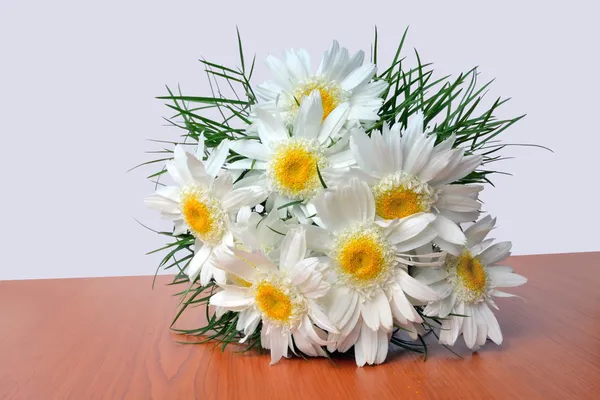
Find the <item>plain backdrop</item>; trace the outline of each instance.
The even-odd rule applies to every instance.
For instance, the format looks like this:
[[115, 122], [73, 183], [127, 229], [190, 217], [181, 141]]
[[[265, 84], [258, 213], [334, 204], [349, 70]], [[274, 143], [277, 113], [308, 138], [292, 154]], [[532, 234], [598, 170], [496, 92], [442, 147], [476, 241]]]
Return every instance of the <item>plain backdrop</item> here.
[[534, 148], [508, 147], [503, 155], [517, 157], [498, 166], [514, 176], [495, 176], [496, 188], [487, 187], [483, 194], [484, 208], [499, 218], [495, 238], [513, 241], [515, 254], [599, 251], [597, 201], [599, 86], [600, 59], [598, 53], [600, 7], [596, 1], [428, 1], [325, 1], [321, 0], [232, 2], [123, 0], [83, 1], [1, 0], [0, 5], [0, 97], [1, 206], [0, 279], [152, 274], [160, 257], [143, 254], [165, 243], [164, 239], [136, 224], [135, 218], [155, 228], [167, 228], [155, 212], [145, 209], [142, 200], [154, 187], [144, 179], [151, 169], [141, 169], [126, 173], [129, 168], [151, 158], [143, 152], [157, 148], [145, 139], [173, 139], [180, 133], [165, 126], [163, 118], [171, 114], [157, 96], [166, 94], [165, 85], [180, 85], [185, 95], [206, 95], [210, 93], [199, 57], [233, 66], [237, 65], [236, 24], [240, 28], [247, 55], [257, 54], [255, 84], [269, 77], [263, 61], [267, 54], [281, 55], [286, 48], [305, 48], [311, 53], [315, 69], [323, 52], [335, 38], [352, 51], [363, 49], [369, 54], [375, 24], [379, 29], [381, 60], [389, 62], [405, 27], [410, 25], [406, 48], [408, 56], [415, 46], [425, 62], [433, 61], [438, 75], [460, 73], [478, 64], [481, 82], [496, 77], [489, 97], [512, 97], [500, 116], [528, 115], [503, 135], [505, 143], [536, 143], [553, 148], [555, 154]]

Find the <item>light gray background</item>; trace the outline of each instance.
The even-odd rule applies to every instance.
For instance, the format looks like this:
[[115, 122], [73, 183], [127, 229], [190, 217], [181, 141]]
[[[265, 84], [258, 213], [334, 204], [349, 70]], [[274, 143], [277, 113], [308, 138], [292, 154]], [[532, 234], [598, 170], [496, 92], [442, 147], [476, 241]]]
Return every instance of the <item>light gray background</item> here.
[[462, 1], [417, 2], [395, 1], [258, 1], [246, 2], [150, 1], [2, 0], [0, 7], [0, 125], [2, 173], [0, 203], [2, 212], [0, 279], [152, 274], [159, 257], [143, 255], [165, 241], [137, 224], [134, 217], [156, 228], [166, 228], [156, 213], [145, 209], [141, 199], [152, 191], [152, 185], [143, 179], [149, 169], [125, 173], [128, 168], [149, 158], [143, 151], [156, 148], [146, 138], [173, 138], [178, 132], [163, 126], [168, 110], [154, 96], [165, 94], [164, 86], [180, 83], [186, 94], [201, 95], [208, 92], [205, 76], [197, 59], [202, 56], [228, 65], [237, 63], [235, 24], [240, 26], [247, 52], [257, 54], [256, 84], [269, 75], [262, 61], [269, 52], [279, 55], [288, 47], [306, 47], [313, 56], [314, 66], [333, 37], [352, 50], [369, 50], [375, 23], [379, 27], [381, 59], [389, 61], [405, 25], [411, 25], [406, 49], [416, 46], [425, 61], [435, 61], [438, 74], [457, 73], [479, 64], [482, 80], [497, 77], [490, 94], [513, 97], [504, 110], [504, 116], [528, 113], [526, 119], [505, 133], [505, 142], [542, 144], [553, 148], [556, 154], [530, 148], [509, 148], [504, 154], [518, 157], [500, 166], [514, 177], [495, 177], [496, 189], [488, 187], [484, 193], [485, 208], [500, 218], [495, 237], [513, 241], [516, 255], [599, 250], [597, 201], [599, 86], [599, 8], [596, 1], [534, 2], [507, 0], [500, 2]]

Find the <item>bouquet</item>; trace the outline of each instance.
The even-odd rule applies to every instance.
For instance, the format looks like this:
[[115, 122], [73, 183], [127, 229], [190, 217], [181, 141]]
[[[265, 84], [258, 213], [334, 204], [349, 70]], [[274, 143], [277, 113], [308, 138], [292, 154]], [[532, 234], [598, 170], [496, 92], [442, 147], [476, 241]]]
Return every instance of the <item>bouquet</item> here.
[[[159, 152], [167, 156], [144, 164], [164, 163], [164, 167], [148, 176], [156, 184], [156, 191], [144, 201], [172, 224], [172, 230], [159, 233], [173, 240], [157, 251], [166, 251], [159, 268], [177, 268], [173, 283], [182, 285], [181, 303], [173, 324], [185, 310], [206, 313], [206, 324], [196, 329], [175, 331], [224, 344], [241, 342], [246, 349], [269, 349], [271, 364], [291, 355], [318, 357], [353, 350], [357, 365], [384, 363], [391, 345], [426, 354], [426, 335], [432, 334], [445, 347], [454, 345], [461, 335], [468, 348], [476, 351], [490, 339], [499, 346], [504, 338], [491, 308], [497, 308], [494, 298], [512, 296], [503, 289], [524, 284], [526, 279], [501, 262], [510, 255], [511, 242], [497, 242], [488, 237], [497, 220], [482, 213], [479, 195], [496, 172], [489, 166], [502, 158], [499, 134], [523, 117], [499, 119], [496, 111], [506, 100], [500, 98], [484, 107], [483, 97], [490, 83], [478, 85], [476, 68], [456, 77], [435, 78], [431, 64], [422, 63], [418, 53], [412, 66], [401, 56], [406, 30], [390, 65], [378, 65], [377, 32], [368, 62], [362, 50], [352, 54], [335, 40], [321, 58], [316, 71], [306, 50], [287, 50], [284, 57], [267, 56], [265, 65], [272, 71], [272, 79], [256, 85], [251, 82], [256, 60], [247, 63], [238, 31], [239, 66], [234, 68], [202, 60], [213, 94], [198, 98], [168, 89], [167, 106], [176, 114], [167, 120], [182, 131], [181, 137]], [[171, 179], [163, 184], [163, 175]]]

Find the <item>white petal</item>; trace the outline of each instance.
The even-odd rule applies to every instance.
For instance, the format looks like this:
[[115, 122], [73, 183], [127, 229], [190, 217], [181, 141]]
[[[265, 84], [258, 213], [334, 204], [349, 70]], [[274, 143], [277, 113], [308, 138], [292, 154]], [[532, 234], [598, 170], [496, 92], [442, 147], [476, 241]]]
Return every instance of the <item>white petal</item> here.
[[357, 163], [354, 158], [351, 149], [346, 150], [342, 151], [329, 157], [329, 161], [332, 168], [342, 168], [351, 166]]
[[377, 331], [377, 343], [378, 343], [376, 356], [373, 364], [380, 364], [384, 362], [386, 358], [388, 353], [389, 341], [388, 333], [382, 329]]
[[149, 208], [157, 210], [168, 213], [176, 214], [180, 212], [180, 207], [179, 203], [156, 193], [145, 198], [144, 202]]
[[357, 178], [351, 178], [348, 184], [343, 186], [338, 187], [337, 197], [340, 203], [330, 205], [334, 207], [339, 207], [341, 213], [341, 217], [345, 219], [348, 223], [369, 223], [374, 221], [375, 217], [375, 202], [371, 191], [367, 184], [358, 180]]
[[487, 305], [483, 304], [479, 306], [478, 310], [483, 318], [487, 326], [488, 330], [488, 335], [492, 341], [498, 345], [502, 343], [503, 339], [501, 331], [498, 323], [496, 318], [492, 312]]
[[409, 321], [421, 323], [422, 319], [419, 315], [415, 310], [413, 305], [411, 304], [402, 290], [396, 290], [393, 294], [392, 302], [395, 307], [391, 309], [396, 312], [393, 316], [400, 321], [398, 322], [404, 323], [405, 321]]
[[492, 265], [497, 262], [502, 261], [510, 255], [510, 250], [512, 246], [512, 242], [501, 242], [489, 247], [479, 254], [478, 257], [485, 265]]
[[467, 238], [467, 246], [470, 248], [476, 244], [482, 242], [489, 233], [494, 227], [497, 219], [490, 217], [492, 216], [487, 215], [465, 230], [465, 234]]
[[368, 186], [364, 183], [353, 178], [348, 185], [337, 188], [337, 190], [331, 189], [326, 190], [314, 199], [312, 202], [322, 223], [330, 230], [335, 233], [341, 231], [354, 222], [364, 222], [373, 221], [375, 217], [375, 205], [372, 194]]
[[393, 324], [391, 311], [388, 300], [384, 292], [379, 289], [375, 293], [369, 300], [365, 300], [361, 305], [361, 315], [365, 323], [373, 330], [377, 330], [381, 328], [388, 330], [391, 330]]
[[309, 356], [315, 357], [320, 356], [326, 356], [326, 354], [318, 344], [313, 343], [301, 326], [293, 335], [292, 334], [295, 343], [299, 350], [303, 353]]
[[257, 106], [254, 110], [259, 119], [259, 123], [257, 125], [257, 129], [262, 143], [270, 148], [271, 142], [285, 140], [289, 138], [284, 123], [274, 116], [269, 112], [258, 107]]
[[260, 186], [249, 186], [235, 189], [229, 193], [227, 197], [223, 200], [222, 205], [228, 212], [233, 212], [244, 206], [254, 206], [264, 201], [269, 196], [270, 192], [268, 188]]
[[327, 117], [321, 126], [321, 128], [317, 139], [321, 144], [325, 144], [329, 138], [335, 136], [339, 131], [342, 127], [346, 121], [347, 116], [349, 109], [349, 103], [342, 103], [335, 108]]
[[[440, 332], [440, 343], [452, 346], [456, 341], [461, 332], [463, 323], [464, 317], [451, 316], [449, 319], [443, 321], [442, 328]], [[464, 303], [458, 303], [455, 309], [455, 313], [458, 314], [464, 315]]]
[[332, 242], [332, 238], [329, 232], [325, 229], [312, 225], [305, 225], [306, 237], [306, 243], [308, 248], [313, 250], [318, 251], [325, 253], [331, 250]]
[[[333, 286], [327, 298], [328, 302], [328, 308], [330, 320], [336, 325], [340, 327], [344, 327], [356, 307], [357, 297], [354, 291], [344, 286]], [[343, 316], [348, 315], [347, 318]]]
[[359, 166], [365, 171], [372, 173], [377, 173], [383, 176], [384, 171], [379, 168], [383, 168], [373, 155], [373, 145], [370, 138], [367, 135], [362, 129], [355, 129], [351, 131], [350, 148], [355, 159]]
[[296, 80], [301, 80], [305, 79], [310, 72], [301, 58], [294, 50], [289, 50], [291, 51], [286, 51], [285, 62], [286, 67]]
[[440, 185], [454, 182], [466, 176], [480, 166], [484, 156], [478, 155], [469, 155], [471, 156], [466, 156], [460, 161], [459, 165], [454, 168], [452, 172], [440, 181], [436, 181], [436, 184]]
[[265, 63], [272, 72], [274, 76], [277, 83], [284, 88], [291, 88], [292, 82], [289, 72], [286, 66], [282, 61], [275, 57], [270, 55], [265, 59]]
[[374, 64], [366, 64], [355, 70], [351, 73], [341, 82], [341, 86], [343, 90], [350, 91], [359, 86], [369, 81], [373, 77], [375, 73], [377, 68]]
[[464, 234], [458, 225], [442, 215], [438, 215], [436, 219], [433, 222], [433, 227], [437, 230], [438, 236], [444, 240], [454, 244], [464, 245], [466, 242], [466, 238]]
[[434, 240], [437, 236], [437, 231], [429, 226], [416, 236], [410, 239], [404, 241], [395, 245], [395, 249], [400, 252], [404, 252], [408, 251], [413, 250], [429, 243]]
[[451, 292], [450, 295], [443, 300], [440, 308], [439, 317], [442, 318], [446, 318], [452, 311], [456, 303], [457, 297], [456, 292]]
[[230, 170], [262, 170], [266, 169], [267, 162], [262, 161], [258, 161], [254, 159], [243, 159], [227, 164], [226, 168]]
[[498, 272], [513, 273], [514, 271], [515, 270], [511, 267], [509, 266], [493, 265], [495, 266], [488, 266], [487, 269], [490, 273], [492, 271]]
[[[188, 266], [185, 271], [186, 275], [188, 275], [190, 282], [194, 282], [196, 278], [202, 269], [204, 265], [210, 257], [213, 251], [213, 247], [206, 245], [202, 245], [201, 241], [196, 241], [196, 248], [195, 253]], [[204, 285], [209, 282], [205, 282], [201, 284]]]
[[514, 273], [510, 273], [498, 271], [489, 271], [489, 274], [491, 282], [490, 283], [495, 287], [514, 287], [522, 285], [527, 282], [527, 278], [523, 276]]
[[261, 161], [268, 161], [269, 155], [267, 148], [262, 144], [256, 141], [252, 140], [237, 140], [230, 143], [230, 148], [235, 152], [241, 155], [251, 159], [255, 159]]
[[438, 198], [437, 202], [435, 204], [435, 208], [445, 209], [456, 212], [469, 212], [476, 211], [480, 209], [481, 204], [478, 200], [463, 196], [459, 195], [450, 195], [441, 193]]
[[302, 137], [310, 140], [317, 139], [319, 134], [323, 115], [323, 107], [320, 93], [318, 90], [314, 90], [307, 96], [302, 99], [296, 99], [302, 102], [296, 116], [296, 119], [293, 132], [295, 137]]
[[283, 356], [287, 354], [288, 342], [289, 344], [288, 335], [280, 330], [282, 329], [271, 325], [271, 327], [269, 334], [271, 354], [271, 360], [270, 365], [276, 364]]
[[256, 280], [258, 273], [257, 269], [247, 262], [231, 253], [231, 252], [219, 249], [219, 250], [215, 252], [215, 260], [214, 265], [219, 268], [225, 271], [240, 277], [247, 281], [252, 282]]
[[313, 274], [316, 268], [319, 264], [319, 259], [316, 257], [310, 257], [302, 260], [295, 264], [288, 272], [289, 277], [291, 282], [294, 286], [299, 287], [311, 278], [311, 274]]
[[231, 174], [227, 172], [223, 172], [214, 179], [213, 184], [212, 190], [216, 197], [220, 199], [225, 198], [227, 194], [231, 192], [233, 185], [233, 178]]
[[402, 170], [403, 162], [403, 155], [401, 143], [401, 136], [398, 123], [391, 128], [386, 124], [382, 129], [382, 135], [385, 141], [390, 155], [392, 159], [392, 165], [393, 171], [398, 171]]
[[435, 238], [434, 242], [440, 249], [449, 253], [457, 257], [461, 255], [462, 251], [462, 246], [459, 246], [455, 244], [450, 243], [438, 237], [439, 238]]
[[468, 315], [468, 317], [464, 317], [463, 326], [463, 331], [465, 343], [469, 349], [473, 349], [475, 346], [477, 338], [477, 332], [476, 317], [472, 308], [468, 304], [465, 307], [465, 315]]
[[435, 147], [430, 157], [430, 158], [418, 173], [418, 177], [424, 182], [428, 182], [432, 180], [447, 166], [451, 159], [452, 152], [442, 152], [435, 154]]
[[215, 293], [210, 299], [210, 304], [214, 306], [224, 307], [225, 308], [232, 311], [241, 311], [249, 307], [253, 303], [254, 299], [250, 291], [246, 288], [241, 288], [233, 286], [226, 288], [228, 289]]
[[477, 328], [477, 332], [476, 345], [480, 347], [485, 345], [487, 338], [487, 334], [488, 330], [487, 325], [482, 315], [479, 307], [475, 306], [472, 308], [476, 317]]
[[281, 247], [280, 268], [283, 270], [290, 270], [305, 258], [307, 249], [306, 244], [306, 237], [304, 228], [299, 227], [289, 231], [282, 243]]
[[336, 349], [342, 353], [348, 351], [352, 346], [356, 344], [360, 334], [361, 328], [363, 324], [362, 322], [358, 323], [354, 323], [351, 330], [344, 336], [340, 338], [336, 345], [331, 350], [331, 346], [327, 346], [331, 351]]
[[430, 213], [418, 213], [392, 222], [386, 230], [388, 240], [394, 244], [400, 243], [416, 237], [426, 229], [436, 218], [436, 216]]
[[215, 178], [223, 166], [227, 157], [229, 153], [229, 140], [225, 139], [214, 149], [208, 158], [206, 162], [206, 173]]
[[[338, 332], [336, 328], [323, 311], [314, 301], [311, 301], [308, 313], [311, 319], [316, 325], [325, 330], [332, 333], [336, 333]], [[321, 344], [326, 346], [326, 343]]]
[[195, 153], [194, 152], [195, 157], [199, 160], [204, 160], [205, 152], [205, 137], [203, 133], [201, 133], [198, 138], [198, 142]]
[[436, 301], [440, 299], [437, 293], [429, 287], [423, 284], [412, 277], [405, 271], [400, 268], [396, 275], [402, 289], [405, 293], [418, 300], [425, 301]]
[[414, 279], [425, 285], [429, 285], [434, 283], [445, 279], [449, 275], [444, 269], [440, 268], [420, 268], [414, 267], [411, 273]]
[[427, 136], [423, 134], [418, 136], [418, 137], [413, 144], [413, 146], [404, 153], [404, 157], [403, 170], [407, 173], [419, 176], [421, 169], [426, 165], [433, 150], [433, 147], [436, 137], [435, 135]]
[[173, 235], [176, 236], [183, 235], [181, 234], [187, 233], [188, 229], [187, 225], [184, 220], [181, 219], [179, 220], [174, 221], [174, 226]]

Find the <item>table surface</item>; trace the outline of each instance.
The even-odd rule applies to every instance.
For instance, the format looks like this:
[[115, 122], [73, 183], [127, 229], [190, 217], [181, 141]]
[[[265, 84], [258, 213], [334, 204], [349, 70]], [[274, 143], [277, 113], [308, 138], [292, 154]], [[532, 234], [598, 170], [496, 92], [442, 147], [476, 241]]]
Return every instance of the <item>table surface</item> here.
[[[212, 345], [184, 345], [176, 342], [185, 338], [172, 333], [168, 327], [176, 309], [175, 287], [164, 285], [171, 277], [159, 277], [155, 290], [151, 289], [152, 277], [95, 278], [17, 281], [0, 281], [0, 399], [204, 399], [251, 398], [272, 399], [307, 398], [448, 399], [600, 399], [600, 253], [569, 254], [511, 257], [508, 263], [529, 279], [529, 283], [512, 291], [526, 299], [499, 299], [497, 316], [504, 335], [504, 344], [499, 347], [489, 342], [481, 352], [471, 354], [463, 344], [454, 347], [465, 359], [460, 359], [432, 341], [427, 362], [419, 354], [400, 351], [391, 352], [385, 365], [357, 368], [352, 357], [337, 358], [335, 366], [325, 359], [285, 359], [275, 366], [269, 366], [268, 355], [240, 354], [228, 347], [224, 352]], [[183, 323], [190, 326], [201, 321], [201, 309], [191, 309]]]

